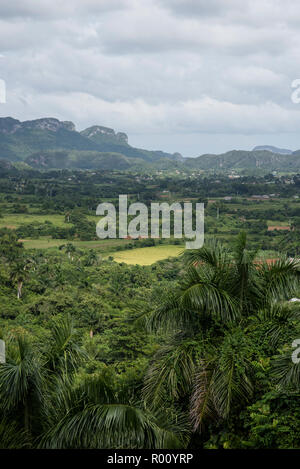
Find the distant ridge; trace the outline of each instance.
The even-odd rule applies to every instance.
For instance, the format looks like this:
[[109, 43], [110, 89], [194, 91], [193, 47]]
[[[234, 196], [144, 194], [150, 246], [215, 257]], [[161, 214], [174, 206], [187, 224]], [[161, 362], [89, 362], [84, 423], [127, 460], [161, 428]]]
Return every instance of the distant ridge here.
[[51, 117], [22, 122], [11, 117], [0, 118], [0, 158], [15, 162], [23, 161], [37, 168], [77, 168], [88, 169], [92, 168], [105, 169], [124, 169], [135, 165], [139, 166], [146, 163], [150, 164], [164, 160], [177, 161], [183, 158], [179, 153], [173, 154], [160, 151], [151, 151], [132, 147], [128, 142], [128, 136], [123, 132], [115, 132], [112, 128], [96, 125], [82, 131], [78, 132], [72, 122], [59, 120]]
[[293, 153], [292, 150], [288, 149], [284, 149], [269, 145], [261, 145], [263, 146], [258, 146], [254, 147], [252, 151], [262, 151], [264, 150], [269, 151], [273, 153], [282, 154], [291, 154]]
[[296, 171], [300, 170], [300, 152], [294, 152], [291, 154], [284, 154], [274, 153], [268, 150], [255, 150], [251, 151], [233, 150], [219, 155], [213, 154], [205, 154], [195, 158], [189, 158], [185, 160], [187, 166], [193, 169], [210, 170], [217, 170], [219, 171], [237, 169], [261, 169], [271, 171], [279, 170], [284, 171]]
[[[99, 125], [92, 126], [78, 133], [74, 124], [68, 121], [61, 121], [52, 117], [26, 121], [22, 122], [11, 117], [0, 118], [0, 160], [21, 164], [25, 167], [40, 169], [125, 170], [147, 170], [151, 169], [164, 170], [170, 169], [228, 171], [235, 169], [274, 171], [300, 171], [300, 150], [294, 152], [268, 145], [255, 147], [252, 151], [234, 150], [219, 154], [206, 154], [193, 158], [183, 158], [180, 153], [168, 153], [156, 150], [147, 150], [133, 147], [129, 144], [127, 134], [123, 132], [116, 132], [111, 128]], [[1, 168], [6, 167], [3, 162]]]

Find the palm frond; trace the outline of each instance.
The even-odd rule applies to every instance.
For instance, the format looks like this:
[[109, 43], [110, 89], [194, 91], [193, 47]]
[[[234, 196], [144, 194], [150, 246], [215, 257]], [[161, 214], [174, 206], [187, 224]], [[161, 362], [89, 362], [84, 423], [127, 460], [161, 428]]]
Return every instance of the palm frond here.
[[51, 335], [50, 340], [45, 350], [46, 366], [53, 371], [55, 370], [68, 371], [74, 371], [84, 358], [86, 358], [86, 354], [80, 345], [79, 341], [78, 332], [76, 332], [73, 321], [70, 315], [67, 315], [62, 318], [58, 319], [53, 325], [51, 329]]
[[151, 332], [156, 331], [162, 328], [166, 332], [173, 332], [182, 329], [189, 329], [195, 321], [196, 317], [197, 316], [193, 310], [184, 308], [183, 309], [180, 303], [180, 296], [181, 292], [177, 290], [166, 293], [161, 303], [149, 311], [144, 315], [144, 319], [147, 329]]
[[239, 310], [237, 300], [226, 287], [221, 284], [204, 269], [199, 270], [190, 266], [182, 283], [182, 292], [180, 300], [181, 304], [181, 309], [186, 310], [195, 310], [205, 315], [216, 315], [224, 321], [234, 321], [239, 315]]
[[213, 397], [212, 387], [213, 383], [212, 379], [213, 375], [213, 368], [211, 363], [207, 360], [201, 360], [199, 363], [199, 369], [195, 376], [193, 387], [193, 391], [190, 404], [190, 415], [194, 431], [202, 431], [206, 422], [216, 420], [216, 411], [212, 395]]
[[293, 363], [292, 356], [293, 350], [290, 348], [281, 355], [276, 356], [272, 363], [272, 376], [280, 390], [287, 392], [290, 391], [299, 392], [300, 384], [300, 363]]
[[263, 283], [266, 301], [273, 302], [276, 300], [288, 299], [292, 296], [299, 285], [300, 266], [298, 261], [285, 258], [280, 258], [270, 265], [263, 263], [259, 269], [259, 275]]
[[41, 364], [39, 359], [26, 336], [22, 334], [18, 334], [14, 339], [10, 341], [10, 346], [8, 349], [7, 362], [0, 365], [0, 406], [8, 411], [12, 409], [25, 401], [28, 393], [34, 393], [37, 399], [41, 401], [42, 391], [42, 373]]
[[188, 341], [176, 346], [167, 346], [160, 349], [148, 371], [145, 378], [145, 384], [143, 390], [143, 396], [147, 404], [151, 409], [156, 408], [167, 398], [175, 400], [189, 392], [193, 381], [193, 377], [195, 369], [195, 363], [197, 352], [196, 347], [196, 343]]
[[56, 427], [50, 430], [43, 439], [41, 446], [45, 448], [57, 449], [66, 448], [132, 448], [147, 448], [182, 447], [182, 443], [178, 437], [173, 433], [165, 430], [157, 425], [154, 418], [148, 413], [137, 407], [124, 404], [115, 403], [111, 404], [99, 404], [86, 406], [83, 410], [73, 415], [68, 415], [61, 420]]
[[215, 363], [212, 379], [212, 383], [211, 387], [212, 393], [212, 397], [216, 410], [221, 418], [228, 418], [233, 404], [239, 404], [247, 402], [253, 393], [253, 370], [249, 355], [250, 345], [241, 329], [236, 328], [228, 331], [226, 334], [220, 350], [218, 352], [218, 357]]
[[257, 317], [259, 321], [263, 324], [268, 326], [266, 329], [266, 334], [270, 342], [271, 350], [275, 351], [277, 346], [279, 345], [281, 339], [287, 340], [287, 336], [291, 334], [291, 340], [294, 333], [291, 327], [294, 322], [298, 322], [300, 318], [300, 309], [299, 305], [286, 302], [280, 302], [282, 303], [275, 302], [268, 307], [258, 312]]
[[204, 264], [211, 267], [216, 270], [222, 270], [226, 269], [230, 261], [229, 251], [216, 240], [214, 239], [207, 242], [202, 248], [194, 250], [186, 250], [184, 253], [184, 260], [187, 267], [191, 266], [195, 266], [199, 265]]

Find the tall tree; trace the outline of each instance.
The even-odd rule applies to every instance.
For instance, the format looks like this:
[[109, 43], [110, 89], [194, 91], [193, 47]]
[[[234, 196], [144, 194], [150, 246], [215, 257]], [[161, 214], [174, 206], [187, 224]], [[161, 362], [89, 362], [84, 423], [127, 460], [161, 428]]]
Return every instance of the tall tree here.
[[289, 299], [299, 284], [299, 263], [286, 259], [280, 259], [271, 264], [258, 260], [256, 252], [247, 249], [247, 239], [245, 233], [240, 233], [231, 252], [215, 241], [197, 250], [186, 252], [184, 256], [185, 269], [177, 289], [168, 293], [150, 313], [145, 316], [149, 330], [168, 329], [172, 338], [169, 346], [162, 349], [158, 352], [149, 369], [145, 380], [144, 397], [150, 409], [157, 408], [167, 401], [171, 405], [176, 405], [180, 402], [185, 409], [189, 409], [194, 430], [201, 431], [205, 423], [211, 420], [228, 419], [234, 407], [246, 405], [253, 394], [254, 389], [252, 360], [255, 356], [255, 348], [248, 333], [252, 316], [259, 315], [259, 311], [269, 309], [279, 302]]

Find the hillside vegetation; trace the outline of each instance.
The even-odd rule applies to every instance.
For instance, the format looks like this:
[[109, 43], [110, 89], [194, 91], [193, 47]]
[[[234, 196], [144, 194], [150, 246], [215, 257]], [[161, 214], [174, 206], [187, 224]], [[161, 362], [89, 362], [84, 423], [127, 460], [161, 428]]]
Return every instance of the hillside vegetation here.
[[270, 146], [255, 147], [253, 151], [233, 150], [219, 155], [211, 154], [206, 154], [193, 158], [184, 158], [178, 153], [171, 154], [160, 151], [151, 151], [132, 147], [128, 142], [128, 136], [123, 132], [116, 133], [113, 129], [97, 125], [88, 128], [80, 132], [76, 131], [75, 126], [72, 122], [63, 122], [53, 118], [45, 118], [22, 122], [12, 118], [0, 118], [0, 159], [12, 162], [23, 162], [31, 167], [39, 169], [78, 169], [129, 170], [174, 169], [191, 171], [196, 170], [208, 170], [215, 171], [260, 169], [274, 171], [295, 171], [300, 169], [300, 151], [293, 152]]

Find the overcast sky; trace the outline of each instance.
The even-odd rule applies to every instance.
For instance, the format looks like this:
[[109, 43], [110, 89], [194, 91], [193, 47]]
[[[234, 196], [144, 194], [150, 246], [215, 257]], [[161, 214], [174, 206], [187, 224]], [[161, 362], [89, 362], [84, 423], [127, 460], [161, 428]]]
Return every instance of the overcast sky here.
[[11, 116], [21, 120], [50, 117], [73, 121], [79, 130], [94, 124], [104, 125], [128, 133], [131, 145], [154, 149], [161, 149], [171, 152], [179, 151], [185, 156], [196, 156], [200, 154], [226, 151], [230, 149], [249, 149], [258, 144], [270, 144], [295, 149], [300, 149], [300, 104], [294, 104], [291, 99], [291, 82], [300, 77], [300, 5], [298, 0], [56, 0], [15, 0], [7, 3], [2, 0], [0, 4], [0, 78], [6, 81], [8, 102], [0, 105], [1, 116]]

